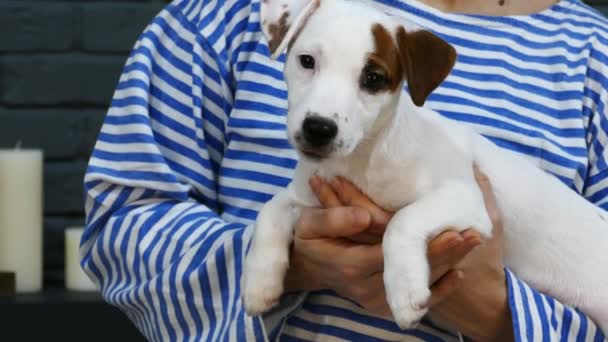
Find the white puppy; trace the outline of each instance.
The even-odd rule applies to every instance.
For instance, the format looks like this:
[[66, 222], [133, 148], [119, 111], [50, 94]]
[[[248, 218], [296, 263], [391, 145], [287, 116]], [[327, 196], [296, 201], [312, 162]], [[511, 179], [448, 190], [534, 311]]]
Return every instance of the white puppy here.
[[[288, 137], [301, 156], [292, 183], [266, 204], [259, 213], [251, 247], [246, 260], [243, 281], [243, 301], [248, 314], [259, 314], [271, 308], [282, 294], [294, 224], [304, 206], [319, 206], [307, 181], [314, 174], [329, 178], [339, 174], [350, 180], [379, 205], [396, 212], [388, 226], [383, 240], [384, 278], [388, 302], [397, 323], [405, 329], [420, 320], [427, 310], [426, 304], [429, 299], [429, 266], [426, 256], [427, 241], [448, 227], [473, 228], [486, 238], [490, 237], [492, 228], [473, 171], [474, 162], [489, 177], [503, 218], [506, 265], [532, 286], [564, 303], [579, 307], [608, 333], [608, 216], [556, 179], [519, 156], [501, 149], [463, 125], [444, 119], [433, 111], [419, 107], [451, 70], [456, 57], [453, 47], [427, 31], [413, 31], [380, 11], [363, 4], [341, 0], [265, 0], [261, 2], [262, 26], [274, 56], [289, 47], [285, 70], [288, 88], [289, 112], [287, 117]], [[410, 96], [401, 96], [404, 81], [408, 85]]]

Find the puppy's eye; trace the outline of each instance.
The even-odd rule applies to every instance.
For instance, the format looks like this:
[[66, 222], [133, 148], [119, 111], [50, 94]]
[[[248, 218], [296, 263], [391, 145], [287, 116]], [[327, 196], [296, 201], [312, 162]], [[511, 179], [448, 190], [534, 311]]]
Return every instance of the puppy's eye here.
[[388, 79], [386, 75], [383, 70], [375, 67], [366, 66], [361, 75], [360, 84], [361, 88], [366, 91], [373, 94], [384, 89], [388, 86]]
[[305, 69], [314, 69], [315, 65], [315, 59], [310, 55], [300, 55], [299, 57], [300, 65]]

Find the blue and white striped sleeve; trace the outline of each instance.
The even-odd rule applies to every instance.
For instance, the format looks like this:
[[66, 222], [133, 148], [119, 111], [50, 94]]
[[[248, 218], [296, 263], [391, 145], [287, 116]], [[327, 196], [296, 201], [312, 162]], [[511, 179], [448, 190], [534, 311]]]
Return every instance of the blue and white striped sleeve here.
[[[240, 300], [239, 280], [244, 256], [252, 230], [243, 224], [225, 222], [216, 213], [219, 207], [216, 182], [224, 145], [223, 126], [231, 107], [230, 78], [223, 55], [200, 32], [218, 30], [193, 25], [184, 11], [223, 12], [223, 1], [205, 1], [204, 10], [179, 7], [177, 2], [163, 10], [143, 32], [127, 61], [89, 163], [85, 178], [87, 227], [81, 243], [82, 266], [97, 285], [108, 302], [121, 308], [149, 340], [162, 341], [187, 340], [264, 340], [261, 318], [250, 318], [244, 314]], [[223, 15], [207, 21], [226, 20]]]
[[[589, 341], [598, 342], [607, 340], [605, 333], [601, 331], [593, 321], [580, 310], [565, 305], [552, 298], [537, 291], [515, 276], [511, 271], [506, 269], [509, 301], [516, 341]], [[606, 106], [608, 102], [608, 41], [597, 36], [597, 48], [591, 50], [584, 92], [584, 102], [583, 112], [587, 133], [587, 140], [589, 165], [585, 175], [581, 177], [583, 181], [582, 192], [583, 196], [604, 210], [608, 209], [608, 166], [606, 162], [608, 155], [608, 112]]]
[[565, 305], [550, 297], [539, 292], [514, 275], [509, 269], [505, 269], [506, 273], [509, 305], [512, 317], [515, 341], [520, 342], [552, 341], [601, 342], [606, 341], [605, 335], [589, 317], [579, 310]]
[[608, 110], [608, 66], [608, 39], [599, 34], [596, 38], [596, 48], [591, 50], [587, 75], [585, 86], [584, 116], [586, 120], [589, 168], [585, 177], [583, 195], [589, 200], [605, 210], [608, 210]]

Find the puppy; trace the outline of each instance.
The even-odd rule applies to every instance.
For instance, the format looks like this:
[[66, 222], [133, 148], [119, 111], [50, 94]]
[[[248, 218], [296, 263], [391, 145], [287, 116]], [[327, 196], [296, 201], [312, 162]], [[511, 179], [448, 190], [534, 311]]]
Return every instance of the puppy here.
[[[383, 239], [384, 277], [387, 299], [396, 323], [404, 329], [419, 321], [428, 310], [430, 269], [426, 256], [427, 242], [448, 227], [464, 229], [472, 227], [485, 238], [491, 238], [492, 226], [473, 172], [473, 164], [478, 165], [491, 181], [504, 224], [505, 263], [521, 278], [537, 289], [567, 304], [578, 307], [608, 332], [608, 218], [603, 211], [582, 198], [559, 181], [519, 156], [501, 149], [463, 125], [442, 118], [434, 111], [421, 107], [427, 97], [448, 75], [456, 59], [455, 49], [430, 32], [406, 27], [380, 11], [363, 4], [344, 0], [263, 0], [261, 4], [262, 26], [274, 57], [289, 48], [284, 72], [288, 87], [287, 135], [301, 157], [290, 185], [265, 204], [259, 213], [243, 276], [243, 300], [247, 312], [252, 315], [265, 312], [278, 302], [287, 268], [294, 224], [304, 206], [319, 206], [307, 184], [313, 173], [329, 179], [338, 175], [350, 180], [379, 205], [396, 213], [388, 225]], [[408, 85], [410, 96], [402, 95], [404, 82]]]

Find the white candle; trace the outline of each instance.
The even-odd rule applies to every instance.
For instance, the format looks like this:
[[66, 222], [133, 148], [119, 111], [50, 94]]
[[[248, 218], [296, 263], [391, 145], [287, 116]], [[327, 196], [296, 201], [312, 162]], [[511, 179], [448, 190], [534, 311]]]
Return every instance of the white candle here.
[[84, 228], [80, 227], [68, 227], [65, 231], [65, 287], [70, 290], [83, 291], [95, 291], [96, 289], [95, 285], [85, 273], [80, 266], [79, 245]]
[[43, 175], [43, 154], [41, 150], [1, 149], [0, 154], [0, 271], [11, 271], [16, 273], [16, 293], [40, 291], [42, 287], [42, 227], [43, 187], [42, 183]]

